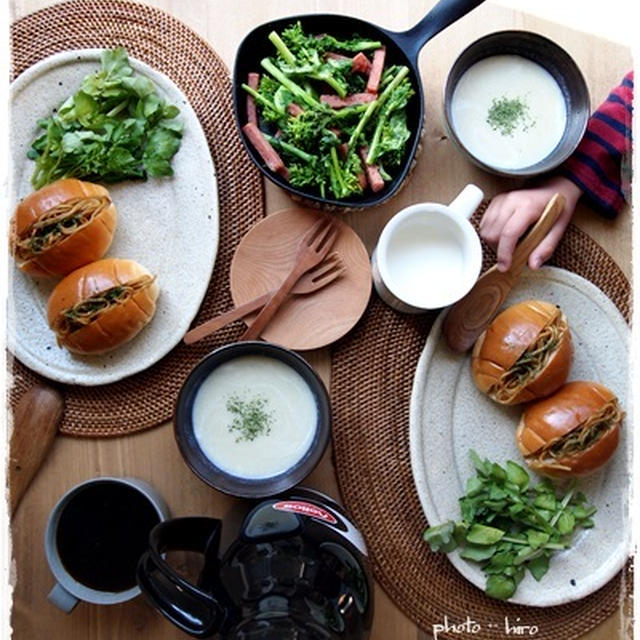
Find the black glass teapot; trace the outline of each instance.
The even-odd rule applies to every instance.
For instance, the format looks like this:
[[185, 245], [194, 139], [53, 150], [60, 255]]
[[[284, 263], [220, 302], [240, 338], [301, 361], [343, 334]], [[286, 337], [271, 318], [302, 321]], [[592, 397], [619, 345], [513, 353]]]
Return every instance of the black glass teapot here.
[[[266, 499], [253, 507], [245, 516], [238, 535], [220, 558], [219, 553], [222, 529], [221, 520], [202, 517], [177, 518], [160, 523], [151, 531], [149, 548], [141, 557], [137, 570], [137, 579], [142, 591], [167, 618], [185, 632], [197, 638], [219, 637], [227, 640], [365, 640], [369, 635], [373, 613], [373, 591], [363, 539], [339, 505], [324, 495], [310, 489], [296, 488], [282, 496]], [[192, 584], [174, 570], [165, 559], [166, 552], [179, 550], [204, 554], [204, 563], [197, 586]]]

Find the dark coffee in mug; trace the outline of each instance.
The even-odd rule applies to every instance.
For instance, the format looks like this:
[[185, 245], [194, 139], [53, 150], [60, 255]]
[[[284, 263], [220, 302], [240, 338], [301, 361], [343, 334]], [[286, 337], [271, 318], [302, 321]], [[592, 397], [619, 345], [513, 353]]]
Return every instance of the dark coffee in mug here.
[[130, 589], [136, 585], [135, 571], [138, 560], [148, 546], [148, 537], [152, 528], [160, 522], [160, 517], [155, 507], [141, 491], [127, 484], [107, 480], [89, 484], [70, 497], [60, 514], [56, 536], [57, 551], [63, 566], [74, 579], [85, 586], [99, 591], [118, 592]]

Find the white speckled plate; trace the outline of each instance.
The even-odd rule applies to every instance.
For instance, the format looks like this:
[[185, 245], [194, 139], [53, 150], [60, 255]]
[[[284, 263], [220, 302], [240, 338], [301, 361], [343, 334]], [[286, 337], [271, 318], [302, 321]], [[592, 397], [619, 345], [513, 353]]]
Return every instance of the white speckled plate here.
[[[8, 318], [8, 347], [22, 363], [48, 378], [69, 384], [98, 385], [117, 381], [147, 368], [164, 356], [180, 341], [198, 310], [210, 279], [218, 246], [218, 202], [215, 172], [204, 132], [185, 96], [171, 80], [138, 60], [129, 59], [135, 70], [151, 78], [163, 97], [180, 108], [184, 129], [181, 147], [173, 159], [174, 177], [143, 181], [129, 181], [107, 186], [118, 211], [118, 223], [113, 242], [106, 256], [135, 259], [157, 276], [160, 292], [156, 314], [151, 323], [134, 339], [113, 352], [99, 356], [75, 356], [57, 346], [56, 341], [46, 322], [46, 305], [49, 293], [58, 280], [30, 278], [11, 265]], [[30, 179], [35, 164], [26, 158], [26, 152], [40, 131], [36, 125], [37, 119], [47, 115], [77, 89], [84, 76], [100, 68], [100, 50], [80, 50], [61, 53], [41, 61], [20, 75], [11, 86], [11, 153], [12, 167], [11, 202], [15, 203], [32, 191]]]
[[[515, 431], [523, 408], [499, 406], [476, 389], [470, 371], [470, 354], [461, 356], [450, 351], [441, 337], [442, 313], [431, 331], [417, 367], [412, 394], [410, 417], [410, 442], [413, 477], [425, 515], [431, 525], [460, 517], [458, 498], [463, 495], [466, 479], [475, 474], [468, 452], [472, 448], [482, 457], [501, 463], [511, 459], [525, 466], [515, 443]], [[628, 416], [624, 423], [619, 447], [612, 460], [600, 471], [579, 481], [579, 487], [597, 508], [594, 529], [579, 531], [571, 548], [557, 554], [552, 558], [549, 572], [538, 583], [527, 573], [510, 602], [535, 606], [552, 606], [583, 598], [608, 582], [623, 566], [630, 552], [630, 531], [629, 512], [631, 425]], [[569, 320], [575, 351], [569, 379], [597, 380], [615, 392], [629, 416], [629, 329], [613, 303], [597, 288], [585, 279], [561, 269], [546, 267], [536, 272], [526, 272], [505, 303], [505, 307], [526, 299], [542, 299], [561, 305]], [[460, 558], [456, 550], [447, 555], [459, 573], [484, 590], [485, 577], [478, 565]]]

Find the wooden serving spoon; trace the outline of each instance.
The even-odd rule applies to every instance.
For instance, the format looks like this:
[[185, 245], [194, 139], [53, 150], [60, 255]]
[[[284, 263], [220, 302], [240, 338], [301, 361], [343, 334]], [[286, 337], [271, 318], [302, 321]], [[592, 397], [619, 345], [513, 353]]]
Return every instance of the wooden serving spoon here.
[[[192, 344], [208, 336], [226, 325], [241, 319], [262, 308], [275, 292], [275, 289], [221, 314], [220, 314], [196, 327], [185, 334], [183, 341], [187, 344]], [[343, 274], [346, 269], [335, 251], [316, 267], [303, 275], [294, 286], [291, 293], [298, 295], [303, 295], [315, 292], [325, 287]]]
[[52, 445], [64, 411], [64, 400], [62, 394], [54, 388], [41, 384], [37, 384], [25, 392], [17, 404], [14, 412], [13, 429], [10, 442], [9, 459], [9, 475], [10, 513], [13, 515], [25, 492], [45, 458]]
[[547, 234], [555, 223], [563, 209], [565, 200], [563, 196], [556, 193], [550, 200], [536, 223], [515, 248], [510, 268], [503, 272], [499, 271], [496, 265], [487, 270], [477, 281], [468, 294], [449, 309], [443, 323], [443, 333], [448, 346], [454, 351], [462, 353], [471, 348], [478, 337], [491, 321], [500, 306], [504, 301], [519, 277], [532, 251]]

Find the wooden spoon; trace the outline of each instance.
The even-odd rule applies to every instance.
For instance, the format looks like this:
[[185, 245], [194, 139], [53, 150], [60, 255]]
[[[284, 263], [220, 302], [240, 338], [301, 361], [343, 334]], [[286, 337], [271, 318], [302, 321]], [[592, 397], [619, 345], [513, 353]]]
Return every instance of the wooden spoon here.
[[[187, 344], [192, 344], [208, 336], [226, 325], [241, 319], [262, 308], [275, 292], [275, 289], [218, 315], [194, 328], [185, 334], [183, 341]], [[325, 287], [343, 274], [345, 269], [338, 255], [334, 252], [316, 267], [303, 275], [297, 282], [291, 292], [292, 294], [303, 295], [315, 292]]]
[[536, 223], [515, 248], [510, 268], [504, 272], [499, 271], [496, 265], [487, 270], [477, 281], [467, 295], [450, 308], [443, 322], [443, 334], [448, 345], [453, 351], [464, 352], [471, 348], [478, 337], [488, 325], [516, 282], [527, 262], [529, 256], [533, 250], [547, 234], [555, 223], [564, 207], [564, 196], [555, 193], [546, 206], [541, 216]]
[[9, 455], [9, 486], [11, 515], [13, 515], [25, 492], [45, 458], [52, 445], [64, 411], [64, 400], [62, 394], [52, 387], [37, 384], [24, 393], [15, 408]]

